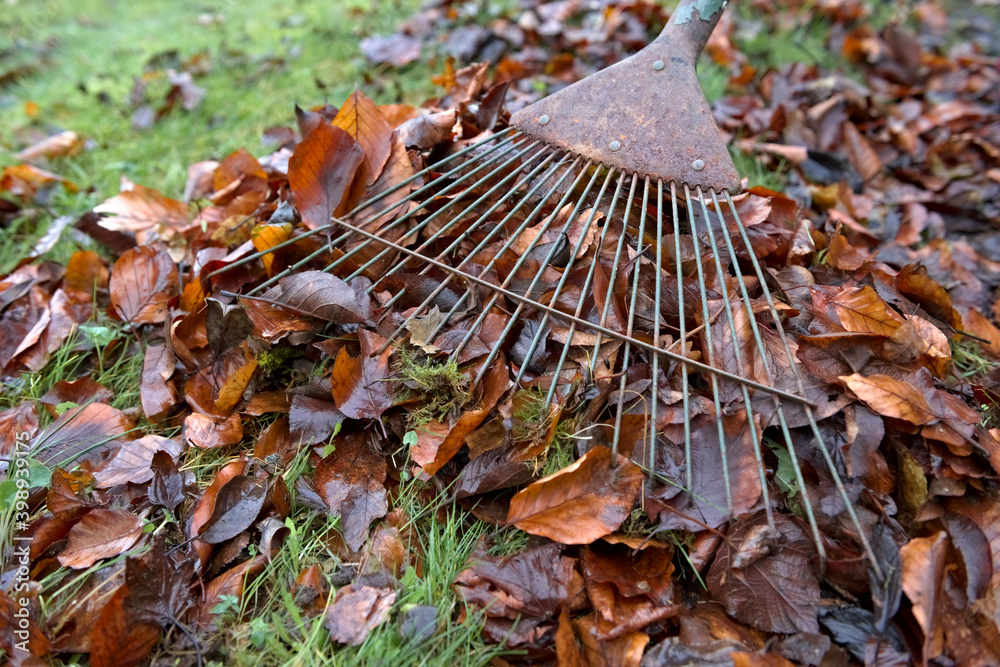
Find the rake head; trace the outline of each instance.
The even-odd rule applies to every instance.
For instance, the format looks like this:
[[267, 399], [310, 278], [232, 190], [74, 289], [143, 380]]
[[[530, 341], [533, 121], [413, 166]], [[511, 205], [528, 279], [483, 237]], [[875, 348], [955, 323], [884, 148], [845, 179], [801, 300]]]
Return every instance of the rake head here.
[[785, 326], [736, 199], [741, 182], [695, 77], [694, 62], [723, 10], [701, 17], [702, 8], [720, 3], [682, 1], [661, 37], [639, 54], [513, 115], [511, 127], [448, 157], [359, 205], [354, 211], [309, 234], [327, 234], [329, 243], [249, 293], [269, 300], [281, 297], [281, 278], [306, 269], [321, 255], [334, 258], [323, 270], [349, 280], [365, 275], [371, 282], [367, 292], [379, 297], [387, 346], [420, 328], [420, 343], [462, 364], [475, 359], [478, 383], [497, 362], [510, 360], [517, 384], [541, 391], [546, 415], [574, 410], [587, 433], [649, 470], [644, 506], [664, 529], [714, 530], [731, 518], [762, 509], [774, 534], [775, 482], [768, 472], [789, 461], [800, 495], [795, 500], [808, 522], [821, 564], [826, 559], [821, 524], [856, 542], [876, 577], [882, 576], [854, 504], [857, 493], [842, 479], [842, 468], [817, 422], [835, 413], [822, 386], [809, 386], [798, 370], [794, 341]]

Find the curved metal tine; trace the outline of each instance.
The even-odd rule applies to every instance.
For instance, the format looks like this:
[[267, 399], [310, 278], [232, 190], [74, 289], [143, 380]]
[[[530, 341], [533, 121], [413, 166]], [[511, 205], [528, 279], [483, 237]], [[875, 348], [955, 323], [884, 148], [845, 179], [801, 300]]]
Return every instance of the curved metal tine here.
[[[480, 158], [499, 149], [524, 135], [520, 132], [512, 132], [513, 128], [508, 128], [503, 131], [457, 152], [419, 171], [398, 184], [368, 200], [363, 201], [343, 217], [348, 217], [390, 195], [443, 165], [507, 134], [510, 135], [490, 147]], [[205, 277], [210, 278], [251, 262], [265, 255], [294, 244], [306, 237], [326, 232], [339, 226], [338, 223], [331, 222], [301, 234], [262, 251], [253, 253], [211, 273]], [[421, 195], [425, 191], [443, 178], [447, 178], [467, 165], [463, 164], [425, 186], [415, 191], [399, 202], [397, 206], [402, 205]], [[319, 252], [313, 254], [310, 259], [323, 253]]]
[[[519, 154], [499, 166], [474, 184], [468, 187], [472, 189], [506, 170], [510, 172], [459, 213], [455, 215], [438, 230], [416, 248], [417, 253], [421, 253], [444, 234], [459, 224], [465, 215], [473, 211], [526, 169], [531, 163], [547, 154], [548, 149], [544, 148], [513, 169], [508, 169], [510, 164], [540, 143], [536, 142]], [[516, 188], [511, 188], [480, 217], [461, 237], [470, 234], [494, 211], [516, 193]], [[348, 276], [348, 280], [358, 276], [383, 257], [391, 253], [391, 249], [385, 248], [374, 257]], [[403, 239], [415, 232], [422, 229], [445, 212], [448, 207], [443, 207], [404, 235]], [[414, 256], [406, 256], [389, 269], [383, 278], [402, 270]], [[366, 290], [370, 293], [375, 290], [375, 283]]]
[[[440, 209], [404, 233], [399, 240], [415, 235], [437, 218], [448, 213], [450, 209], [458, 204], [479, 184], [495, 176], [517, 160], [538, 146], [540, 142], [536, 141], [523, 148], [509, 147], [509, 151], [501, 153], [475, 168], [469, 173], [450, 184], [439, 192], [437, 196], [443, 195], [484, 169], [506, 156], [512, 151], [519, 151], [474, 183], [463, 190]], [[326, 266], [322, 271], [330, 272], [366, 247], [377, 242], [366, 238], [357, 246]], [[434, 198], [422, 201], [416, 208], [409, 211], [387, 226], [380, 233], [384, 233], [398, 226], [418, 213]], [[391, 252], [390, 248], [385, 248], [353, 274], [348, 278], [359, 276], [361, 271]], [[340, 237], [330, 242], [330, 246], [347, 241], [352, 233], [349, 231]], [[287, 270], [299, 268], [297, 264]], [[379, 212], [375, 217], [381, 216], [385, 212]], [[275, 281], [276, 277], [267, 282]], [[518, 170], [512, 170], [515, 175]], [[360, 223], [364, 224], [367, 220]]]
[[[672, 181], [670, 186], [674, 236], [679, 320], [679, 340], [681, 347], [681, 355], [686, 357], [686, 319], [682, 259], [680, 226], [677, 200], [676, 183]], [[683, 426], [684, 434], [685, 468], [686, 488], [693, 489], [690, 419], [685, 418]], [[688, 415], [690, 411], [688, 368], [687, 364], [681, 363], [682, 403], [684, 414]], [[654, 359], [658, 359], [659, 355], [654, 355]]]
[[[248, 294], [256, 294], [297, 270], [316, 257], [337, 245], [346, 242], [356, 233], [349, 230], [335, 239], [331, 239], [324, 246], [277, 274], [254, 289]], [[536, 141], [523, 150], [512, 144], [513, 139], [508, 139], [503, 151], [483, 162], [468, 173], [460, 177], [435, 194], [439, 196], [447, 193], [492, 164], [499, 160], [512, 151], [522, 151], [508, 160], [507, 164], [528, 152], [541, 142]], [[415, 208], [407, 212], [385, 227], [383, 233], [399, 226], [425, 208], [435, 197], [420, 200]], [[373, 241], [367, 238], [363, 243], [325, 267], [323, 272], [331, 272], [338, 266]], [[433, 187], [448, 176], [470, 167], [467, 163], [463, 163], [444, 176], [440, 177], [417, 192]], [[470, 189], [468, 187], [443, 207], [439, 213], [459, 203]], [[426, 221], [405, 233], [402, 238], [406, 238], [426, 225]], [[409, 200], [413, 201], [417, 193], [412, 193]], [[335, 226], [344, 227], [343, 223], [338, 221]], [[384, 215], [383, 211], [376, 214], [376, 217]], [[525, 140], [521, 146], [529, 140]]]
[[[584, 306], [590, 295], [590, 286], [593, 280], [601, 248], [603, 247], [610, 225], [606, 224], [602, 226], [601, 233], [596, 245], [596, 253], [584, 282], [575, 312], [574, 317], [579, 318]], [[554, 376], [558, 379], [564, 365], [577, 328], [576, 322], [571, 322], [567, 337], [555, 370]], [[598, 212], [606, 190], [615, 173], [615, 169], [609, 169], [604, 183], [595, 201], [591, 214], [591, 220]], [[558, 382], [553, 382], [550, 387], [545, 399], [542, 410], [543, 414], [547, 414], [554, 397]], [[619, 172], [618, 184], [611, 204], [608, 219], [613, 211], [614, 203], [619, 196], [625, 177], [624, 172]]]
[[[523, 185], [536, 178], [541, 171], [547, 168], [548, 172], [539, 178], [534, 186], [526, 193], [503, 219], [495, 225], [477, 246], [462, 258], [455, 268], [461, 269], [502, 231], [504, 227], [558, 169], [562, 165], [566, 163], [562, 160], [554, 165], [550, 164], [559, 154], [551, 153], [511, 190], [511, 194], [518, 193]], [[456, 275], [448, 273], [441, 282], [387, 339], [379, 353], [403, 332], [407, 323], [422, 313], [447, 286]], [[490, 261], [486, 267], [486, 272], [494, 266], [496, 258], [502, 255], [513, 243], [519, 234], [530, 225], [532, 218], [528, 217]], [[447, 323], [451, 316], [465, 299], [466, 292], [442, 321], [428, 336], [428, 340], [433, 340]], [[438, 255], [436, 259], [440, 260], [455, 249], [468, 234], [464, 234]], [[382, 307], [388, 308], [405, 294], [405, 286]], [[430, 271], [431, 265], [425, 265], [419, 275], [423, 275]], [[481, 219], [490, 213], [486, 212]]]
[[[641, 268], [641, 261], [643, 250], [649, 191], [649, 176], [644, 177], [642, 204], [640, 211], [633, 278], [626, 330], [627, 338], [632, 339], [634, 328], [634, 321]], [[631, 353], [631, 343], [627, 340], [624, 346], [619, 384], [619, 392], [616, 411], [615, 424], [612, 440], [612, 465], [616, 463], [621, 430], [621, 424], [626, 403], [624, 398]], [[627, 215], [623, 224], [627, 226]], [[645, 427], [642, 432], [645, 437]], [[645, 442], [641, 445], [645, 448]], [[623, 228], [623, 237], [625, 232]]]
[[[506, 278], [498, 288], [490, 283], [489, 287], [493, 292], [474, 322], [470, 326], [466, 334], [451, 354], [451, 358], [457, 360], [464, 348], [471, 340], [475, 332], [482, 324], [501, 294], [506, 292], [506, 288], [513, 279], [517, 272], [555, 219], [555, 215], [548, 215], [542, 224], [542, 228], [529, 245], [527, 250], [516, 262]], [[553, 186], [542, 198], [528, 216], [532, 221], [541, 212], [542, 208], [552, 195], [556, 193], [566, 180], [576, 169], [584, 158], [576, 156], [573, 161], [565, 170]], [[572, 192], [580, 178], [585, 172], [585, 168], [579, 172], [574, 182], [555, 209], [558, 210], [562, 203]], [[499, 349], [502, 338], [490, 355], [488, 363], [483, 366], [484, 371], [495, 357]], [[468, 289], [463, 296], [462, 301], [469, 293]], [[448, 317], [455, 311], [454, 307]]]
[[[804, 385], [794, 356], [789, 345], [788, 340], [761, 267], [754, 253], [746, 230], [740, 219], [733, 201], [728, 191], [724, 191], [724, 196], [737, 224], [737, 226], [768, 305], [768, 308], [800, 393], [804, 395]], [[862, 527], [825, 442], [820, 432], [811, 408], [807, 403], [803, 407], [812, 432], [817, 441], [821, 453], [844, 503], [852, 523], [856, 529], [870, 565], [877, 578], [881, 580], [884, 575]], [[794, 451], [792, 440], [782, 413], [780, 414], [784, 435], [796, 472], [797, 482], [805, 495], [805, 487]], [[825, 565], [825, 551], [822, 546], [817, 526], [812, 526], [818, 551]], [[731, 255], [735, 258], [735, 249], [727, 228], [723, 225], [723, 230]], [[751, 318], [756, 336], [760, 336], [755, 321]], [[713, 190], [712, 195], [721, 214], [716, 194]], [[780, 402], [775, 399], [778, 404], [780, 410]]]
[[[689, 188], [685, 183], [684, 188], [689, 219], [690, 230], [695, 257], [701, 299], [702, 303], [703, 329], [709, 366], [716, 367], [711, 328], [711, 322], [708, 306], [708, 298], [703, 267], [701, 259], [701, 252], [692, 200]], [[711, 377], [711, 381], [716, 418], [717, 428], [727, 502], [727, 509], [729, 516], [734, 514], [724, 428], [722, 418], [722, 409], [718, 376], [713, 373]], [[719, 275], [720, 282], [724, 280], [724, 275]], [[689, 492], [694, 490], [689, 488]]]
[[[627, 222], [630, 216], [638, 180], [637, 174], [632, 174], [630, 189], [623, 218], [622, 229], [617, 242], [612, 268], [608, 281], [608, 291], [602, 311], [600, 322], [600, 327], [605, 327], [613, 298], [614, 286], [626, 235]], [[602, 335], [598, 331], [592, 352], [590, 368], [591, 376], [596, 370], [596, 365], [602, 339]], [[609, 214], [609, 219], [606, 224], [613, 224]]]
[[[623, 334], [552, 308], [474, 275], [438, 261], [432, 258], [420, 257], [426, 262], [445, 272], [453, 274], [469, 283], [477, 285], [493, 292], [495, 297], [503, 296], [527, 306], [576, 323], [582, 327], [595, 330], [603, 336], [620, 340], [627, 339]], [[652, 353], [659, 354], [679, 363], [684, 363], [701, 372], [745, 383], [750, 387], [796, 403], [811, 405], [808, 400], [796, 394], [792, 393], [738, 377], [673, 352], [668, 349], [657, 349], [652, 344], [638, 339], [631, 339], [631, 344]], [[391, 247], [404, 254], [417, 255], [412, 249], [381, 238], [346, 221], [338, 223], [360, 235]], [[222, 290], [221, 294], [231, 298], [246, 298], [281, 305], [279, 301]]]
[[[560, 248], [560, 243], [554, 242], [550, 248], [524, 293], [524, 299], [519, 302], [500, 335], [497, 342], [477, 374], [475, 384], [480, 382], [499, 352], [502, 345], [512, 329], [518, 323], [521, 312], [528, 307], [537, 303], [531, 296], [540, 279]], [[580, 183], [589, 168], [593, 166], [593, 160], [588, 160], [548, 217], [545, 226], [533, 239], [520, 259], [525, 260], [531, 253], [551, 224], [558, 216], [559, 212], [566, 204]], [[560, 235], [565, 235], [574, 221], [570, 215], [560, 231]], [[521, 262], [519, 262], [504, 281], [503, 286], [507, 285], [514, 277]], [[596, 171], [587, 188], [588, 192], [596, 177]], [[527, 356], [525, 361], [530, 360], [531, 356]], [[488, 307], [492, 308], [493, 300]], [[484, 307], [484, 313], [489, 311]], [[522, 376], [520, 370], [518, 376]]]
[[[558, 302], [558, 298], [568, 279], [571, 271], [576, 261], [576, 257], [586, 238], [593, 223], [597, 208], [596, 203], [588, 217], [580, 237], [571, 250], [570, 256], [549, 302], [549, 307], [555, 307]], [[531, 360], [539, 344], [542, 340], [544, 329], [549, 319], [549, 312], [544, 312], [525, 356], [525, 360]], [[582, 205], [586, 200], [600, 173], [600, 169], [595, 169], [593, 174], [584, 191], [578, 199], [568, 218], [568, 226], [573, 223]], [[519, 385], [527, 368], [527, 364], [522, 364], [515, 379], [515, 385]], [[545, 264], [540, 268], [538, 276], [545, 270]], [[552, 382], [554, 387], [558, 377], [557, 375]], [[545, 410], [550, 406], [546, 401]], [[606, 178], [604, 184], [606, 188], [608, 178]], [[603, 195], [604, 187], [599, 191]], [[553, 247], [553, 251], [558, 248]]]
[[[744, 363], [728, 287], [725, 280], [726, 273], [716, 240], [704, 194], [699, 186], [697, 192], [706, 225], [710, 245], [721, 284], [723, 301], [728, 324], [733, 340], [733, 350], [738, 368], [744, 368]], [[748, 426], [765, 506], [766, 517], [770, 528], [775, 528], [760, 444], [749, 392], [746, 384], [741, 384], [744, 406], [748, 421]], [[747, 313], [747, 317], [752, 321], [754, 317], [743, 277], [735, 263], [735, 259], [731, 259], [737, 276], [743, 298], [743, 307]], [[758, 353], [762, 358], [766, 357], [766, 350], [761, 339], [756, 336]], [[718, 208], [717, 200], [715, 204], [720, 223], [724, 227], [725, 222]]]

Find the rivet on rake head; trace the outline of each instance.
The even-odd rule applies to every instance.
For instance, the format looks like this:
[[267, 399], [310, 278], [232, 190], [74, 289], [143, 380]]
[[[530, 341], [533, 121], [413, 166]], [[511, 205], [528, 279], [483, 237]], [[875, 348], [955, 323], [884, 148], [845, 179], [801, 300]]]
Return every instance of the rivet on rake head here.
[[616, 152], [620, 150], [622, 146], [621, 141], [615, 140], [609, 143], [609, 148], [612, 152]]
[[537, 120], [540, 125], [547, 125], [550, 121], [550, 117], [546, 114], [539, 116]]
[[662, 60], [658, 60], [654, 62], [652, 66], [654, 70], [659, 71], [663, 70], [665, 66], [664, 62]]
[[692, 164], [692, 168], [696, 171], [700, 171], [704, 169], [705, 165], [704, 160], [700, 159], [696, 159]]

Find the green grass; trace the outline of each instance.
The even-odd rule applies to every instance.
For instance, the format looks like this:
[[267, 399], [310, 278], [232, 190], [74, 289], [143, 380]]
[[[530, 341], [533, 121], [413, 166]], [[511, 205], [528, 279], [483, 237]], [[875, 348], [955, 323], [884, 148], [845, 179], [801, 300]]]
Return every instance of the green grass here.
[[[405, 570], [389, 620], [375, 628], [360, 647], [332, 645], [323, 614], [304, 616], [290, 591], [298, 573], [316, 563], [327, 573], [340, 565], [339, 558], [328, 549], [327, 540], [337, 521], [301, 508], [285, 522], [291, 531], [279, 554], [258, 577], [248, 584], [241, 605], [232, 607], [231, 614], [218, 638], [224, 643], [222, 651], [229, 657], [225, 664], [244, 665], [286, 665], [348, 667], [367, 665], [421, 665], [434, 666], [485, 665], [492, 657], [504, 654], [504, 648], [485, 644], [480, 636], [482, 617], [467, 609], [468, 617], [463, 624], [455, 623], [461, 602], [450, 584], [464, 567], [479, 538], [486, 534], [489, 527], [454, 507], [445, 509], [443, 522], [435, 518], [436, 511], [429, 512], [416, 501], [424, 484], [412, 480], [400, 490], [396, 504], [411, 517], [410, 532], [418, 543], [409, 550], [423, 555], [420, 575], [413, 566]], [[407, 640], [400, 631], [400, 616], [415, 604], [437, 608], [438, 632], [422, 641]]]
[[[421, 0], [291, 0], [281, 3], [251, 0], [6, 0], [0, 13], [0, 168], [21, 162], [14, 155], [34, 138], [59, 130], [74, 130], [88, 141], [88, 148], [78, 155], [45, 161], [40, 166], [71, 179], [80, 189], [72, 195], [57, 187], [50, 203], [28, 207], [22, 218], [0, 231], [0, 275], [14, 268], [58, 215], [78, 215], [118, 192], [121, 177], [180, 198], [190, 164], [205, 159], [220, 159], [241, 147], [258, 156], [272, 151], [261, 142], [262, 131], [273, 125], [294, 125], [293, 106], [338, 105], [358, 86], [379, 103], [404, 102], [418, 104], [434, 93], [429, 66], [421, 62], [390, 72], [369, 67], [357, 46], [365, 35], [393, 32], [396, 24], [419, 6]], [[200, 107], [188, 113], [178, 106], [147, 130], [133, 130], [130, 95], [137, 79], [148, 77], [145, 102], [157, 108], [163, 105], [169, 86], [162, 72], [169, 67], [179, 69], [196, 58], [205, 72], [195, 76], [195, 83], [208, 92]], [[63, 262], [81, 243], [65, 240], [47, 257]]]

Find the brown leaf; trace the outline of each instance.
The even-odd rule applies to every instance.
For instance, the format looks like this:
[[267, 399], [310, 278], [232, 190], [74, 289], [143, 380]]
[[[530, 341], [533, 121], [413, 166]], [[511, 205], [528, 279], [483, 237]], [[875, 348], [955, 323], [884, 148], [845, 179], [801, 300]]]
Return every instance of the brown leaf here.
[[99, 454], [116, 446], [115, 440], [133, 428], [134, 424], [124, 413], [105, 404], [99, 403], [92, 403], [67, 411], [41, 433], [36, 438], [33, 448], [36, 457], [45, 464], [67, 465], [84, 458], [94, 458]]
[[406, 147], [413, 147], [421, 149], [428, 149], [451, 138], [457, 122], [457, 111], [452, 110], [425, 115], [421, 115], [406, 121], [397, 127], [397, 133], [400, 139]]
[[[241, 475], [246, 471], [248, 462], [244, 457], [231, 462], [221, 469], [204, 493], [193, 513], [187, 532], [188, 538], [196, 538], [203, 526], [213, 515], [217, 497], [219, 492], [223, 486], [236, 476]], [[208, 556], [211, 552], [211, 545], [198, 541], [196, 545], [201, 544], [198, 548], [203, 564], [207, 562]]]
[[174, 459], [184, 450], [180, 441], [150, 434], [135, 440], [123, 442], [114, 453], [111, 459], [103, 463], [92, 472], [99, 488], [105, 488], [128, 483], [142, 484], [154, 478], [150, 466], [156, 453], [164, 452]]
[[588, 666], [594, 667], [639, 667], [645, 649], [649, 641], [649, 636], [641, 632], [632, 632], [609, 641], [601, 639], [597, 632], [597, 620], [595, 615], [589, 615], [575, 621], [574, 625], [583, 644]]
[[184, 421], [183, 437], [192, 445], [204, 449], [222, 447], [236, 443], [242, 440], [244, 434], [240, 415], [235, 413], [225, 420], [218, 420], [198, 413], [194, 413], [187, 416]]
[[313, 228], [330, 224], [331, 215], [345, 213], [343, 206], [344, 200], [359, 168], [367, 158], [361, 146], [345, 130], [326, 124], [320, 124], [307, 135], [296, 147], [289, 161], [288, 172], [289, 185], [304, 223]]
[[810, 565], [815, 550], [808, 536], [793, 519], [778, 514], [774, 516], [776, 530], [769, 528], [764, 513], [760, 512], [756, 517], [733, 528], [720, 547], [707, 579], [708, 587], [714, 598], [722, 602], [727, 612], [739, 621], [766, 632], [792, 633], [797, 632], [818, 633], [817, 611], [820, 599], [819, 582]]
[[543, 536], [565, 544], [587, 544], [616, 530], [628, 516], [637, 498], [642, 485], [642, 470], [624, 457], [618, 456], [617, 465], [613, 466], [611, 449], [599, 445], [570, 466], [532, 484], [515, 495], [511, 500], [507, 522], [529, 533]]
[[150, 503], [164, 507], [172, 513], [176, 513], [176, 507], [185, 499], [185, 483], [184, 476], [179, 470], [174, 460], [168, 452], [162, 450], [155, 453], [149, 467], [154, 475], [149, 488], [148, 496]]
[[101, 611], [91, 635], [90, 663], [94, 667], [131, 667], [142, 662], [160, 639], [161, 631], [159, 626], [151, 623], [138, 622], [130, 616], [123, 606], [127, 593], [127, 587], [120, 586]]
[[141, 244], [144, 233], [159, 225], [171, 228], [179, 228], [188, 224], [188, 206], [183, 202], [166, 197], [157, 190], [136, 184], [94, 208], [94, 212], [111, 214], [98, 221], [101, 227], [116, 232], [130, 232], [136, 234]]
[[917, 387], [887, 375], [873, 375], [868, 378], [856, 373], [848, 376], [841, 376], [840, 380], [872, 410], [884, 416], [904, 420], [917, 425], [931, 424], [941, 418], [931, 410], [926, 398]]
[[149, 421], [156, 423], [160, 422], [166, 415], [167, 411], [177, 403], [177, 392], [175, 386], [170, 380], [174, 373], [175, 367], [175, 358], [169, 345], [161, 344], [151, 344], [147, 346], [144, 359], [140, 387], [140, 398], [143, 411]]
[[326, 624], [332, 640], [344, 644], [355, 646], [361, 645], [373, 629], [385, 621], [388, 617], [390, 609], [396, 598], [396, 592], [386, 588], [378, 588], [357, 584], [352, 584], [339, 589], [334, 600], [327, 610]]
[[339, 324], [363, 324], [371, 317], [371, 301], [367, 295], [360, 294], [346, 282], [329, 273], [321, 271], [303, 271], [282, 279], [277, 286], [273, 287], [264, 294], [265, 298], [296, 313]]
[[119, 555], [133, 546], [142, 534], [143, 521], [127, 510], [117, 508], [113, 509], [93, 509], [70, 530], [67, 547], [57, 559], [62, 566], [77, 569], [85, 569], [102, 559]]
[[340, 109], [332, 124], [348, 133], [364, 150], [366, 170], [366, 185], [370, 185], [379, 177], [390, 155], [392, 130], [374, 102], [356, 89]]
[[392, 405], [392, 387], [387, 380], [390, 374], [389, 359], [392, 353], [391, 346], [377, 356], [372, 356], [383, 343], [381, 337], [360, 328], [359, 335], [362, 345], [362, 354], [355, 358], [350, 357], [345, 348], [341, 349], [335, 362], [331, 377], [331, 387], [333, 399], [338, 409], [347, 417], [353, 419], [376, 419]]
[[334, 440], [335, 450], [320, 462], [316, 469], [314, 485], [332, 515], [339, 515], [345, 540], [352, 550], [358, 551], [367, 537], [369, 525], [375, 519], [385, 516], [388, 509], [388, 500], [384, 484], [387, 473], [385, 457], [373, 449], [363, 431]]
[[941, 607], [944, 602], [941, 598], [944, 592], [944, 576], [947, 565], [948, 535], [943, 531], [929, 537], [914, 538], [900, 548], [900, 554], [902, 561], [902, 588], [913, 605], [912, 611], [923, 633], [923, 658], [925, 662], [940, 656], [944, 648], [944, 639], [941, 618]]
[[[553, 626], [561, 610], [568, 607], [582, 590], [583, 583], [575, 569], [575, 559], [563, 556], [560, 545], [551, 544], [529, 549], [504, 557], [494, 557], [480, 551], [474, 552], [470, 559], [471, 565], [456, 576], [454, 588], [466, 604], [485, 611], [488, 618], [494, 620], [493, 628], [504, 633], [498, 639], [507, 635], [512, 646], [530, 643], [546, 635]], [[487, 631], [492, 637], [497, 634], [487, 627]], [[517, 631], [512, 633], [517, 622]]]
[[266, 479], [239, 475], [229, 480], [218, 492], [211, 517], [199, 529], [198, 537], [203, 541], [210, 544], [218, 544], [234, 537], [248, 528], [254, 523], [264, 504], [266, 498], [267, 486]]
[[865, 286], [847, 290], [839, 294], [832, 302], [842, 325], [847, 331], [891, 336], [903, 323], [902, 318], [889, 310], [885, 303], [871, 287]]
[[63, 280], [63, 288], [72, 299], [90, 301], [96, 291], [107, 287], [110, 273], [107, 267], [96, 252], [90, 251], [78, 251], [73, 254], [66, 266], [66, 270]]
[[43, 139], [15, 154], [15, 158], [27, 162], [32, 162], [44, 158], [53, 158], [77, 154], [84, 148], [84, 138], [75, 132], [67, 130]]
[[168, 302], [178, 291], [178, 269], [167, 252], [147, 246], [140, 246], [124, 253], [116, 262], [112, 270], [110, 282], [110, 293], [112, 305], [123, 320], [134, 324], [161, 323], [166, 319]]

